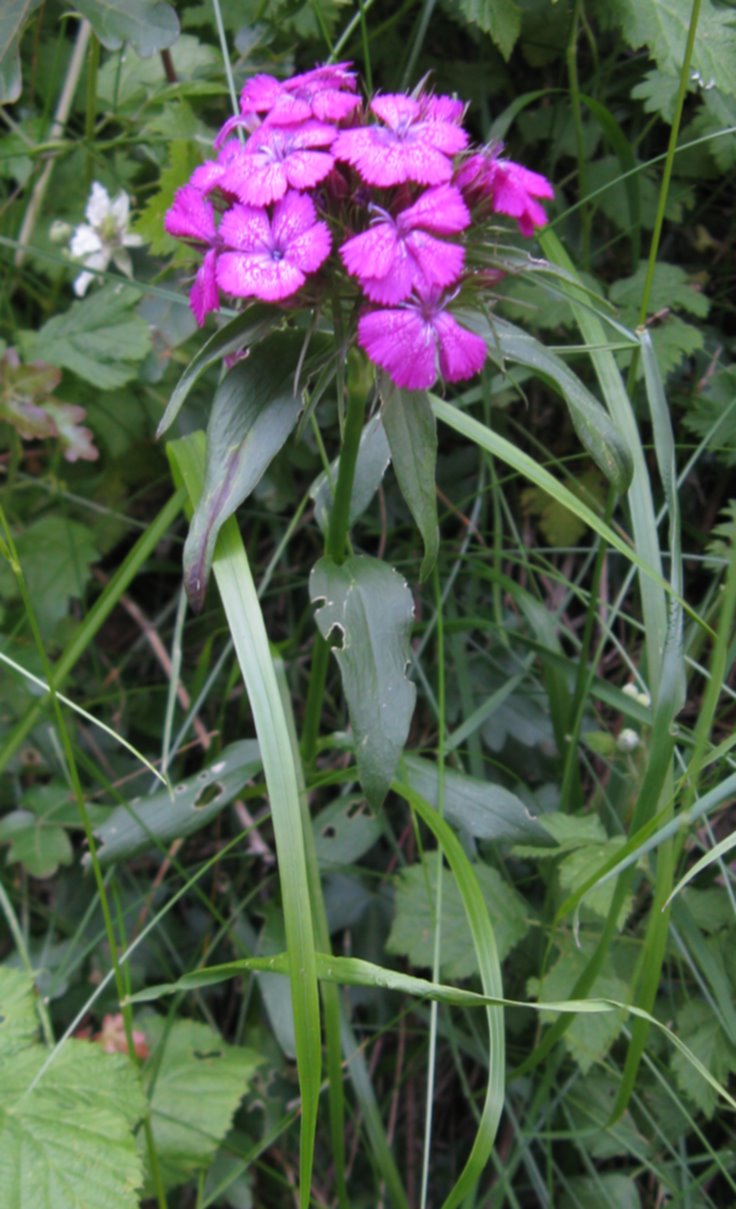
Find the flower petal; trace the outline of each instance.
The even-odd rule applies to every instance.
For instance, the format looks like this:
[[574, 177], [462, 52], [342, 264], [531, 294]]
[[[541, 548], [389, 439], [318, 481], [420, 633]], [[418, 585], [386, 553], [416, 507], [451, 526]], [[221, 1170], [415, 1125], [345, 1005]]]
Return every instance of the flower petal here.
[[198, 324], [202, 326], [208, 313], [219, 308], [219, 298], [216, 277], [216, 251], [212, 249], [207, 253], [201, 266], [196, 275], [190, 294], [189, 302]]
[[442, 375], [447, 381], [458, 381], [473, 377], [482, 367], [485, 362], [487, 354], [486, 344], [481, 337], [463, 327], [447, 311], [435, 315], [434, 326], [439, 339], [439, 362]]
[[397, 385], [409, 389], [428, 389], [436, 379], [436, 335], [431, 324], [424, 320], [415, 309], [392, 309], [368, 312], [360, 319], [358, 327], [358, 343], [372, 360], [386, 371]]

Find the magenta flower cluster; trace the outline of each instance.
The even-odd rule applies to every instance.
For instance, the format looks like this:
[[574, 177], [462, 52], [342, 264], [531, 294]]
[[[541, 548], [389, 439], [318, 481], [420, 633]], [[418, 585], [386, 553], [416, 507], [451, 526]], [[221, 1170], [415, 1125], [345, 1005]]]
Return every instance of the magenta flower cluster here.
[[349, 285], [356, 300], [362, 299], [357, 326], [357, 343], [401, 388], [428, 389], [440, 375], [449, 382], [468, 379], [480, 370], [486, 357], [486, 343], [454, 318], [451, 305], [474, 272], [467, 262], [473, 239], [494, 214], [511, 216], [525, 237], [547, 221], [540, 200], [552, 198], [553, 188], [543, 176], [501, 157], [501, 145], [471, 150], [462, 123], [466, 106], [454, 98], [426, 93], [378, 95], [364, 105], [350, 63], [320, 67], [282, 82], [265, 73], [249, 78], [241, 94], [239, 114], [226, 122], [216, 140], [217, 158], [200, 166], [176, 196], [164, 222], [168, 233], [198, 245], [205, 252], [189, 298], [199, 324], [220, 305], [220, 295], [288, 304], [311, 277], [311, 290], [304, 303]]

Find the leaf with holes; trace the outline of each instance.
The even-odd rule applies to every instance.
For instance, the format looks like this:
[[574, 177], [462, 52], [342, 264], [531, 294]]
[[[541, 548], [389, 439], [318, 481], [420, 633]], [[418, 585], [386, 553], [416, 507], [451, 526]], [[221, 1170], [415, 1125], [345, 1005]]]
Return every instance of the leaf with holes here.
[[151, 1122], [161, 1174], [167, 1187], [174, 1187], [208, 1166], [231, 1125], [233, 1116], [263, 1058], [254, 1049], [226, 1044], [220, 1035], [207, 1025], [189, 1020], [176, 1020], [170, 1027], [163, 1017], [151, 1016], [140, 1019], [151, 1053], [148, 1064]]
[[362, 787], [374, 808], [380, 806], [387, 792], [407, 736], [415, 703], [416, 691], [405, 675], [410, 656], [409, 635], [413, 614], [413, 600], [407, 585], [396, 571], [376, 559], [354, 555], [340, 565], [325, 557], [317, 563], [310, 576], [310, 597], [317, 606], [316, 620], [323, 637], [336, 643], [334, 650], [340, 669], [354, 735], [356, 759]]
[[402, 494], [420, 532], [424, 545], [424, 556], [420, 571], [420, 579], [425, 580], [431, 572], [436, 561], [439, 544], [436, 492], [437, 424], [425, 391], [404, 391], [397, 387], [384, 375], [382, 379], [382, 418], [389, 444], [394, 471]]
[[[260, 772], [261, 764], [258, 743], [254, 740], [243, 740], [227, 746], [209, 767], [175, 786], [172, 796], [166, 788], [144, 798], [138, 798], [114, 809], [107, 820], [96, 828], [99, 860], [103, 864], [125, 859], [156, 844], [165, 845], [174, 839], [188, 836], [205, 826], [231, 802], [246, 783]], [[85, 855], [84, 862], [89, 864], [89, 857]]]
[[195, 510], [184, 550], [184, 580], [188, 596], [194, 608], [202, 608], [218, 534], [223, 524], [251, 493], [295, 426], [301, 409], [301, 397], [295, 392], [294, 375], [303, 342], [302, 337], [292, 333], [279, 333], [253, 349], [247, 359], [237, 364], [225, 377], [216, 392], [208, 426], [204, 489]]
[[317, 815], [313, 822], [316, 856], [321, 868], [326, 871], [349, 865], [357, 861], [377, 842], [383, 831], [381, 823], [362, 798], [353, 797], [339, 799], [328, 806]]
[[67, 1040], [54, 1055], [36, 1040], [35, 990], [29, 977], [17, 971], [0, 967], [0, 1076], [3, 1092], [0, 1108], [0, 1184], [4, 1209], [137, 1209], [142, 1172], [132, 1131], [146, 1109], [136, 1069], [125, 1055], [104, 1053], [99, 1046], [80, 1040]]

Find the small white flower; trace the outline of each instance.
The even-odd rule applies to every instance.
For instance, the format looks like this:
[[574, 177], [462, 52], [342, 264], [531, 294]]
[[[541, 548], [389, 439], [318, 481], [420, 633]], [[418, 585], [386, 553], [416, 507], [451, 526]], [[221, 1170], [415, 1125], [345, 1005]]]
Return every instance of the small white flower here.
[[619, 734], [616, 741], [616, 745], [619, 751], [623, 753], [630, 753], [636, 750], [641, 742], [639, 736], [633, 729], [627, 728], [623, 728]]
[[79, 298], [83, 296], [96, 275], [92, 270], [104, 271], [111, 262], [117, 269], [128, 277], [132, 277], [132, 264], [127, 248], [141, 246], [144, 242], [141, 236], [128, 233], [129, 211], [129, 196], [123, 191], [111, 200], [106, 188], [94, 181], [85, 212], [87, 222], [78, 225], [73, 232], [69, 247], [72, 258], [81, 262], [86, 268], [73, 282], [74, 291]]
[[645, 691], [640, 691], [634, 682], [630, 682], [623, 686], [622, 691], [626, 696], [635, 701], [646, 710], [651, 706], [651, 699], [649, 694]]

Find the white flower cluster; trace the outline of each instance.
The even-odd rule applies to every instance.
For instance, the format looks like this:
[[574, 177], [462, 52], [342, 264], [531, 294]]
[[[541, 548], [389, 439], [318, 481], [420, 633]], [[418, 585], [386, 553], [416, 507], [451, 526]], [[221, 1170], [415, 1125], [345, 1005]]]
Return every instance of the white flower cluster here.
[[80, 224], [74, 229], [69, 246], [70, 255], [86, 267], [74, 280], [73, 287], [76, 295], [82, 298], [98, 272], [104, 271], [111, 262], [117, 269], [128, 277], [132, 277], [132, 265], [128, 248], [141, 246], [144, 242], [141, 236], [128, 232], [130, 200], [126, 192], [122, 191], [112, 200], [102, 184], [94, 181], [85, 212], [87, 222]]

